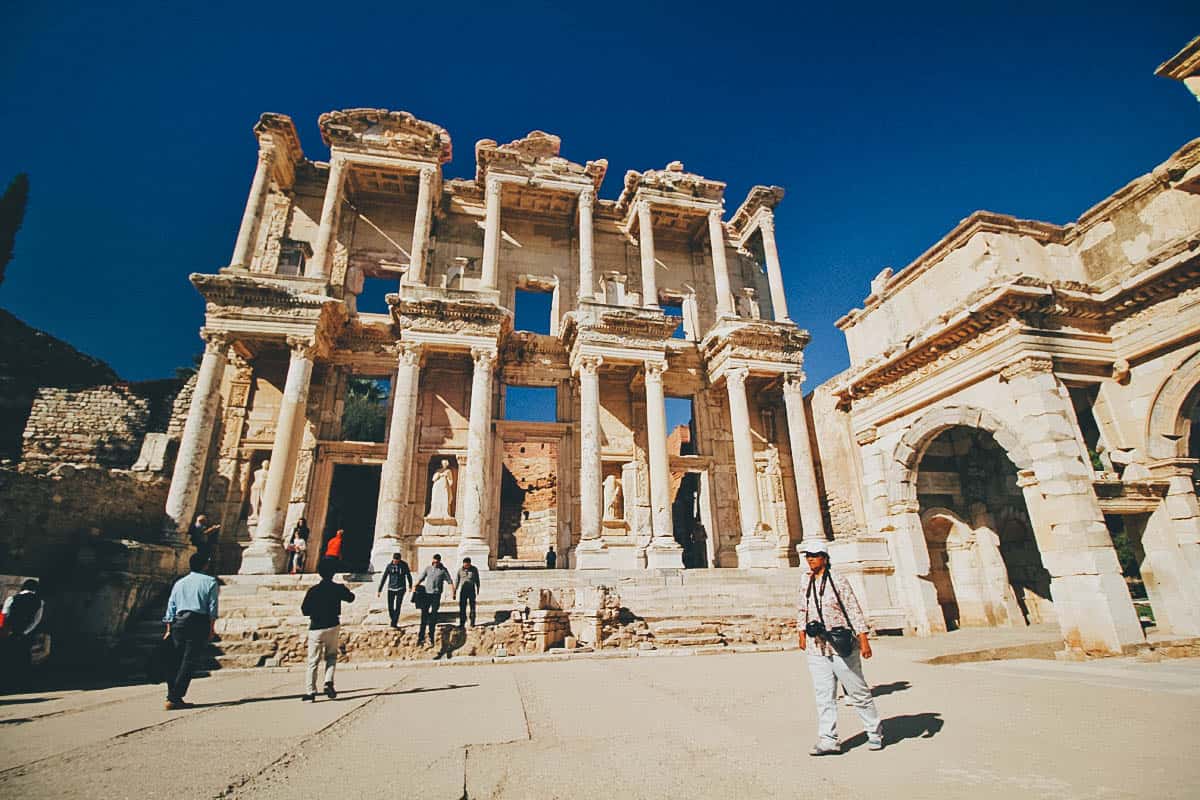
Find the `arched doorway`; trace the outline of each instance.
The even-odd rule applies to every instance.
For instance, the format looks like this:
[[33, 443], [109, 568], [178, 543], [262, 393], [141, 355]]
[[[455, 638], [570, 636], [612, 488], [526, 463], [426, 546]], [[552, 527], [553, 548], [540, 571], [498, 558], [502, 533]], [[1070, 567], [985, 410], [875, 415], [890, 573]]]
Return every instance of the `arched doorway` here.
[[1016, 467], [990, 431], [965, 425], [952, 425], [939, 431], [929, 440], [917, 462], [914, 479], [924, 541], [928, 554], [928, 569], [917, 577], [931, 584], [947, 631], [962, 627], [1021, 626], [1054, 620], [1049, 577], [1033, 534]]

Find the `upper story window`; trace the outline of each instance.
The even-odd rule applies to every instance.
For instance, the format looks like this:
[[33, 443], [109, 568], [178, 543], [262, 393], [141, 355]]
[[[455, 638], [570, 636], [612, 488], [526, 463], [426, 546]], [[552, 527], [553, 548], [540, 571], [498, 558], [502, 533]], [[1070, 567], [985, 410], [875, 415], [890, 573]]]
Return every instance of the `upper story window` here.
[[303, 276], [306, 264], [312, 253], [311, 247], [307, 242], [288, 239], [282, 239], [280, 245], [280, 250], [276, 274], [291, 276]]

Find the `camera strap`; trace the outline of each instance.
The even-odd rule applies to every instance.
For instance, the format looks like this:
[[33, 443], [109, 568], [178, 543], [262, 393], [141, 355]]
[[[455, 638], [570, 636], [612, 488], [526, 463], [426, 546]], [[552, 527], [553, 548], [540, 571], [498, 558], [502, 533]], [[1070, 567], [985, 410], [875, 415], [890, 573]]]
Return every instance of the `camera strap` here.
[[815, 576], [811, 576], [806, 592], [806, 605], [810, 597], [814, 597], [817, 613], [822, 626], [825, 625], [822, 608], [822, 600], [826, 585], [829, 584], [833, 590], [836, 600], [850, 630], [854, 632], [846, 609], [834, 582], [830, 582], [830, 570], [826, 565], [819, 588], [814, 592]]
[[[849, 629], [854, 633], [854, 630], [848, 614], [838, 591], [836, 587], [836, 583], [831, 583], [837, 602]], [[826, 567], [826, 575], [830, 574], [829, 573], [828, 567]]]

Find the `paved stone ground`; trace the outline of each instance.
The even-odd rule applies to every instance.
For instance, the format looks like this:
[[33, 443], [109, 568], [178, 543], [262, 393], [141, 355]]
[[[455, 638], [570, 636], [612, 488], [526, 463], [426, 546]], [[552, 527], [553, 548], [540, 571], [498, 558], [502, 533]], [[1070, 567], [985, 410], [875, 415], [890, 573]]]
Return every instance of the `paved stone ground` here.
[[1182, 798], [1199, 796], [1200, 659], [1145, 663], [1123, 658], [1084, 663], [1026, 660], [930, 666], [916, 660], [930, 653], [906, 640], [882, 639], [866, 669], [887, 727], [888, 749], [870, 753], [851, 708], [841, 710], [845, 755], [814, 759], [805, 754], [814, 737], [813, 706], [805, 663], [798, 652], [719, 655], [661, 655], [631, 659], [429, 667], [366, 668], [340, 671], [338, 700], [300, 703], [300, 672], [234, 671], [194, 682], [190, 698], [198, 708], [165, 713], [159, 687], [139, 686], [0, 697], [0, 798], [300, 798], [304, 797], [539, 798], [813, 797], [818, 798]]

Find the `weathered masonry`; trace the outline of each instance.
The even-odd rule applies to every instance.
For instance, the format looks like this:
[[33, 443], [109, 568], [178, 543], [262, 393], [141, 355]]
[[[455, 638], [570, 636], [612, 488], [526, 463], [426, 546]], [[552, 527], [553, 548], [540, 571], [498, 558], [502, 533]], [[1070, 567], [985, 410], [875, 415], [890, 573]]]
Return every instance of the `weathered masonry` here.
[[[303, 517], [318, 544], [335, 529], [346, 529], [346, 560], [353, 569], [379, 568], [396, 550], [423, 564], [433, 552], [472, 559], [480, 567], [538, 561], [554, 546], [560, 568], [785, 567], [798, 562], [794, 547], [802, 534], [825, 536], [803, 397], [802, 351], [810, 337], [788, 318], [773, 215], [783, 190], [757, 186], [727, 219], [723, 183], [686, 172], [678, 161], [661, 170], [627, 173], [617, 200], [599, 198], [607, 162], [572, 163], [560, 155], [559, 137], [536, 131], [512, 143], [477, 142], [473, 181], [443, 178], [453, 148], [447, 131], [404, 112], [358, 109], [323, 114], [319, 127], [332, 155], [328, 164], [305, 159], [291, 119], [266, 113], [255, 127], [260, 155], [231, 262], [216, 273], [190, 277], [206, 300], [205, 351], [167, 499], [167, 535], [180, 538], [198, 509], [223, 522], [221, 570], [271, 574], [284, 568], [284, 539]], [[549, 410], [538, 420], [521, 413], [539, 405]]]
[[[824, 487], [832, 522], [834, 561], [855, 572], [876, 624], [928, 633], [966, 625], [1017, 625], [1057, 619], [1069, 647], [1088, 652], [1117, 652], [1144, 639], [1126, 579], [1143, 582], [1158, 633], [1200, 636], [1200, 514], [1195, 485], [1200, 440], [1200, 139], [1064, 226], [977, 211], [905, 269], [878, 274], [863, 304], [836, 323], [847, 339], [852, 367], [815, 391], [813, 402]], [[1196, 86], [1200, 57], [1199, 38], [1158, 71]]]

